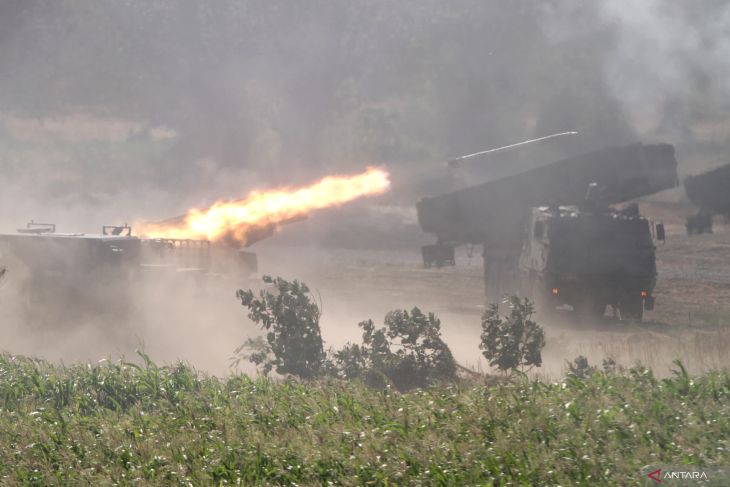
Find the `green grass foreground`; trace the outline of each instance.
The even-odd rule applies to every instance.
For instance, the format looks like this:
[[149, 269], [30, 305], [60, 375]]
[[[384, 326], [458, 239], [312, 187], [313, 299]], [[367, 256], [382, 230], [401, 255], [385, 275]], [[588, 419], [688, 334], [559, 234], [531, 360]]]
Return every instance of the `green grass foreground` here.
[[522, 379], [490, 386], [467, 382], [404, 394], [371, 390], [357, 383], [303, 384], [235, 376], [223, 380], [199, 375], [185, 364], [160, 368], [147, 359], [143, 367], [122, 362], [91, 365], [55, 366], [44, 362], [0, 355], [0, 485], [232, 485], [275, 484], [294, 485], [556, 485], [642, 485], [644, 465], [709, 465], [730, 463], [730, 376], [723, 372], [692, 378], [680, 371], [671, 379], [657, 380], [648, 370], [636, 369], [620, 375], [597, 374], [586, 380], [569, 379], [564, 383], [548, 384]]

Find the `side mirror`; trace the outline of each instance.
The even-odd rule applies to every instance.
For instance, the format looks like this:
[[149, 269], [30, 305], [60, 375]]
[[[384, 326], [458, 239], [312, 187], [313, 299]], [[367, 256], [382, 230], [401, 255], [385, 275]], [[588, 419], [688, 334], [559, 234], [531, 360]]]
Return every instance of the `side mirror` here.
[[664, 242], [666, 238], [665, 232], [665, 228], [663, 223], [657, 223], [655, 227], [656, 231], [656, 237], [658, 241], [660, 241]]

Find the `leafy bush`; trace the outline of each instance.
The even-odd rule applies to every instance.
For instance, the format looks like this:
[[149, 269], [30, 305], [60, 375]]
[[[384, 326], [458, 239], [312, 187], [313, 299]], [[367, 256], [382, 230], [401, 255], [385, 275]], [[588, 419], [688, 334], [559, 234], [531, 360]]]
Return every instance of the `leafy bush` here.
[[574, 359], [572, 363], [568, 362], [568, 376], [580, 379], [584, 379], [590, 377], [596, 373], [597, 369], [595, 366], [590, 366], [587, 357], [580, 355]]
[[482, 317], [482, 330], [480, 348], [491, 366], [496, 367], [502, 371], [519, 369], [524, 371], [535, 366], [540, 367], [542, 363], [541, 351], [545, 344], [544, 330], [535, 322], [530, 319], [534, 313], [534, 304], [527, 299], [521, 300], [516, 296], [512, 296], [507, 299], [510, 310], [510, 315], [500, 315], [498, 304], [492, 304]]
[[334, 354], [334, 365], [341, 377], [351, 379], [360, 378], [372, 387], [384, 387], [388, 382], [400, 390], [407, 390], [417, 387], [425, 387], [437, 381], [452, 380], [456, 377], [456, 363], [450, 350], [441, 338], [440, 321], [433, 313], [425, 314], [416, 306], [411, 311], [399, 310], [389, 312], [384, 319], [384, 327], [377, 329], [371, 319], [358, 324], [363, 330], [363, 345], [350, 344]]
[[603, 360], [602, 363], [603, 371], [607, 374], [612, 374], [625, 371], [621, 365], [616, 362], [614, 358], [608, 357]]
[[[598, 372], [598, 367], [590, 365], [587, 358], [582, 355], [580, 355], [571, 362], [567, 362], [568, 370], [567, 376], [570, 377], [580, 379], [586, 379], [592, 376]], [[610, 375], [624, 372], [626, 370], [611, 357], [603, 359], [602, 366], [603, 373]]]
[[238, 290], [236, 295], [249, 310], [248, 317], [267, 331], [266, 338], [268, 349], [255, 342], [249, 341], [237, 351], [247, 346], [257, 345], [258, 349], [248, 358], [258, 365], [263, 365], [265, 374], [273, 369], [281, 375], [291, 374], [306, 379], [314, 378], [321, 374], [325, 366], [326, 357], [319, 327], [320, 311], [316, 303], [312, 300], [310, 291], [307, 285], [296, 280], [290, 282], [280, 277], [263, 276], [264, 283], [271, 284], [276, 289], [275, 293], [265, 289], [260, 291], [257, 298], [252, 290]]
[[234, 351], [234, 355], [231, 360], [231, 367], [236, 369], [242, 360], [246, 360], [260, 366], [265, 376], [269, 374], [273, 366], [273, 358], [272, 349], [265, 337], [258, 336], [253, 338], [249, 338]]
[[266, 338], [250, 338], [236, 350], [232, 365], [237, 366], [243, 358], [261, 367], [266, 375], [273, 369], [280, 374], [291, 374], [307, 380], [328, 375], [348, 379], [361, 379], [370, 386], [382, 388], [389, 384], [401, 390], [427, 386], [439, 380], [453, 380], [456, 376], [456, 363], [448, 347], [441, 338], [440, 322], [433, 313], [425, 314], [418, 309], [393, 311], [387, 314], [382, 328], [376, 329], [371, 319], [358, 324], [363, 330], [363, 344], [349, 344], [328, 358], [325, 353], [319, 325], [320, 311], [316, 303], [312, 300], [309, 288], [304, 283], [265, 276], [263, 282], [274, 285], [276, 293], [262, 289], [257, 297], [252, 290], [239, 290], [236, 295], [249, 310], [249, 318], [267, 330]]

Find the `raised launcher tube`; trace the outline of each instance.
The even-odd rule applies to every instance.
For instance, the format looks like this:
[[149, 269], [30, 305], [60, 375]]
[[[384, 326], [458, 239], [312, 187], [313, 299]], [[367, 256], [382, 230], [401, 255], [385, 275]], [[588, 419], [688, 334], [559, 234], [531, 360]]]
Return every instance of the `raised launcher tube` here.
[[600, 203], [607, 205], [619, 203], [674, 187], [678, 185], [677, 166], [673, 146], [668, 144], [644, 145], [639, 143], [623, 147], [610, 148], [566, 159], [518, 174], [436, 197], [422, 199], [417, 205], [419, 223], [425, 232], [435, 234], [438, 240], [436, 244], [422, 248], [425, 266], [452, 264], [453, 260], [443, 259], [432, 261], [432, 255], [450, 255], [454, 246], [467, 243], [483, 245], [485, 288], [488, 298], [494, 302], [505, 292], [516, 292], [519, 286], [517, 275], [519, 257], [527, 234], [532, 207], [581, 205], [585, 202], [588, 189], [594, 182], [600, 190]]
[[601, 189], [601, 196], [604, 204], [616, 204], [678, 186], [677, 165], [673, 146], [669, 144], [646, 145], [637, 143], [627, 146], [610, 148], [569, 158], [507, 177], [439, 196], [424, 198], [417, 204], [418, 219], [423, 231], [436, 235], [439, 245], [457, 245], [465, 243], [520, 245], [524, 228], [522, 223], [533, 206], [579, 205], [584, 201], [589, 184], [596, 183]]
[[688, 199], [698, 208], [698, 213], [687, 218], [687, 234], [697, 233], [712, 232], [712, 216], [718, 214], [730, 217], [730, 163], [695, 176], [688, 176], [683, 182]]

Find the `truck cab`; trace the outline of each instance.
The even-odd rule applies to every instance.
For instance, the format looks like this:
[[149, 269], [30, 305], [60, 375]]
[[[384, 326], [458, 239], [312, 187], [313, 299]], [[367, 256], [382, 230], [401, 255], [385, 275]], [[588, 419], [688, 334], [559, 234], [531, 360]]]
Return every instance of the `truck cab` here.
[[603, 316], [608, 305], [623, 319], [642, 320], [644, 310], [653, 309], [653, 292], [657, 276], [655, 254], [654, 233], [663, 239], [663, 228], [659, 223], [656, 227], [639, 215], [638, 205], [631, 205], [621, 211], [610, 207], [596, 208], [581, 208], [573, 206], [545, 207], [532, 208], [531, 220], [519, 259], [520, 293], [536, 301], [538, 307], [548, 314], [560, 306], [568, 305], [579, 314], [596, 317]]

